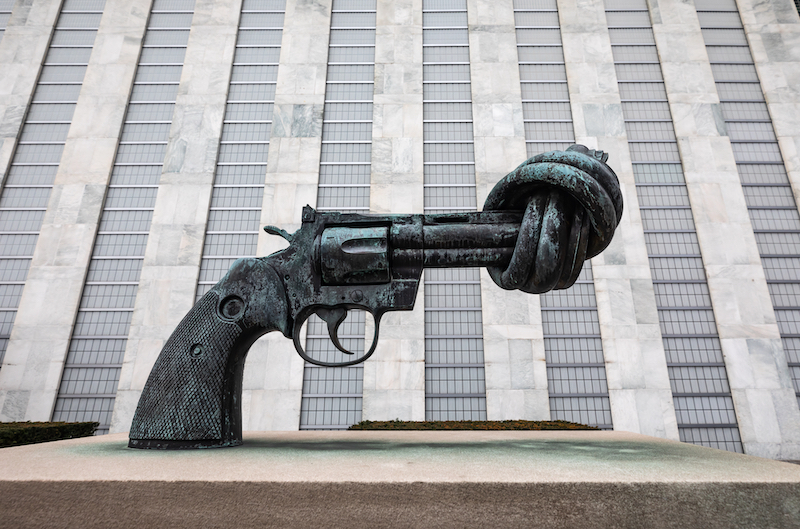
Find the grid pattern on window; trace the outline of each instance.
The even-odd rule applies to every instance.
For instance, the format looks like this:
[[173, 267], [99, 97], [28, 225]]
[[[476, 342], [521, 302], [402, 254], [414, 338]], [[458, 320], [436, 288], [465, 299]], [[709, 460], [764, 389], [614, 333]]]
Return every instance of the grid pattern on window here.
[[[477, 210], [475, 176], [467, 14], [467, 0], [423, 0], [423, 79], [424, 209], [425, 213], [447, 213]], [[485, 380], [479, 270], [475, 269], [430, 269], [425, 271], [425, 420], [486, 420]]]
[[514, 7], [520, 73], [527, 153], [529, 157], [552, 150], [564, 150], [574, 143], [574, 136], [557, 7], [556, 0], [514, 0]]
[[53, 416], [55, 421], [96, 421], [100, 423], [98, 433], [107, 433], [113, 406], [161, 172], [195, 0], [155, 0], [150, 14], [139, 61], [93, 251]]
[[241, 257], [255, 257], [268, 158], [269, 144], [285, 7], [285, 0], [243, 0], [218, 157], [196, 296], [197, 301], [222, 278], [235, 260]]
[[[800, 370], [800, 218], [778, 144], [735, 1], [731, 0], [697, 0], [696, 7], [718, 92], [724, 118], [732, 146], [752, 225], [756, 238], [790, 370], [796, 376]], [[797, 399], [800, 404], [800, 377], [792, 376]]]
[[[552, 420], [565, 420], [611, 429], [612, 422], [590, 262], [586, 262], [580, 277], [570, 289], [545, 294], [541, 297], [551, 414]], [[574, 143], [574, 138], [556, 0], [515, 0], [514, 7], [527, 151], [529, 157], [552, 150], [564, 150]]]
[[591, 267], [591, 263], [587, 261], [576, 283], [570, 289], [550, 292], [541, 296], [542, 314], [551, 416], [553, 420], [571, 421], [607, 429], [613, 429], [605, 368]]
[[682, 441], [738, 452], [743, 451], [707, 284], [674, 132], [646, 0], [606, 0], [605, 6], [629, 143], [663, 339], [680, 437]]
[[[105, 0], [66, 0], [62, 6], [34, 93], [8, 173], [5, 186], [0, 193], [0, 364], [1, 366], [54, 180], [58, 167], [104, 6]], [[13, 2], [6, 0], [0, 0], [0, 29], [5, 27]]]
[[[2, 41], [3, 36], [12, 12], [13, 6], [15, 0], [0, 0], [0, 41]], [[0, 363], [2, 360], [0, 357]]]
[[[317, 210], [369, 213], [374, 74], [376, 0], [333, 0], [326, 89], [322, 131], [322, 145], [317, 202]], [[334, 368], [317, 366], [307, 363], [304, 369], [300, 429], [343, 429], [361, 420], [363, 365]], [[337, 350], [329, 338], [323, 321], [314, 316], [308, 322], [306, 347], [318, 357], [322, 355], [333, 361], [346, 361], [345, 355]], [[338, 333], [343, 345], [354, 353], [363, 352], [365, 344], [365, 312], [351, 311]]]

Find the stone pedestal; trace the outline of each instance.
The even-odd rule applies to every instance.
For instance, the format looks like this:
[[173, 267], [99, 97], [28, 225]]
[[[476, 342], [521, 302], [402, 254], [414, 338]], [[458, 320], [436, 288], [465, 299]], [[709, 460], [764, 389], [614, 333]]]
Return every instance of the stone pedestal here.
[[180, 451], [129, 450], [126, 433], [1, 449], [0, 457], [0, 520], [8, 527], [216, 527], [469, 527], [712, 527], [729, 528], [800, 527], [800, 466], [624, 432], [582, 431], [389, 431], [307, 431], [293, 432], [244, 433], [244, 445], [236, 448]]

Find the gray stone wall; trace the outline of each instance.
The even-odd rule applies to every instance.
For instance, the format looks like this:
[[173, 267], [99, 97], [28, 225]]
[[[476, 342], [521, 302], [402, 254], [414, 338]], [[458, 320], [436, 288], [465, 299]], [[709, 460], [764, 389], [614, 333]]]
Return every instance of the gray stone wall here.
[[[423, 212], [422, 35], [422, 0], [378, 0], [375, 58], [375, 87], [373, 104], [371, 197], [370, 212], [375, 213], [407, 214]], [[380, 341], [375, 353], [364, 365], [362, 420], [425, 420], [425, 404], [424, 286], [421, 282], [414, 311], [392, 312], [385, 315], [380, 326]], [[373, 332], [367, 331], [367, 342]]]
[[[515, 25], [512, 1], [468, 0], [468, 18], [470, 30], [470, 63], [477, 200], [479, 211], [488, 194], [497, 182], [527, 158], [523, 118]], [[539, 297], [518, 291], [501, 290], [482, 268], [481, 275], [487, 415], [488, 420], [522, 419], [545, 420], [550, 418], [546, 370]]]

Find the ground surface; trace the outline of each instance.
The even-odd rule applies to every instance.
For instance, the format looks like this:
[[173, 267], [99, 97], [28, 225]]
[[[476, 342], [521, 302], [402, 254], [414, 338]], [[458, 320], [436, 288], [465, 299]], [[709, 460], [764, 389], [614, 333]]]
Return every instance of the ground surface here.
[[122, 434], [0, 449], [0, 526], [19, 527], [73, 526], [92, 527], [191, 527], [233, 525], [240, 527], [520, 527], [800, 527], [800, 466], [621, 432], [579, 431], [355, 431], [347, 432], [278, 432], [245, 434], [244, 447], [185, 451], [128, 450], [126, 436]]

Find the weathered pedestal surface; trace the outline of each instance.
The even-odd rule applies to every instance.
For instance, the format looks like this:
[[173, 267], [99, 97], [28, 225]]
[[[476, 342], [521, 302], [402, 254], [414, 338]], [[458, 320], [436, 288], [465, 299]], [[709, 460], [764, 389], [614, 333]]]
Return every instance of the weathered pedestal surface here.
[[314, 432], [245, 433], [242, 448], [183, 451], [156, 451], [127, 449], [127, 433], [0, 449], [0, 526], [15, 527], [209, 527], [213, 526], [250, 527], [675, 527], [800, 527], [800, 466], [622, 432]]

